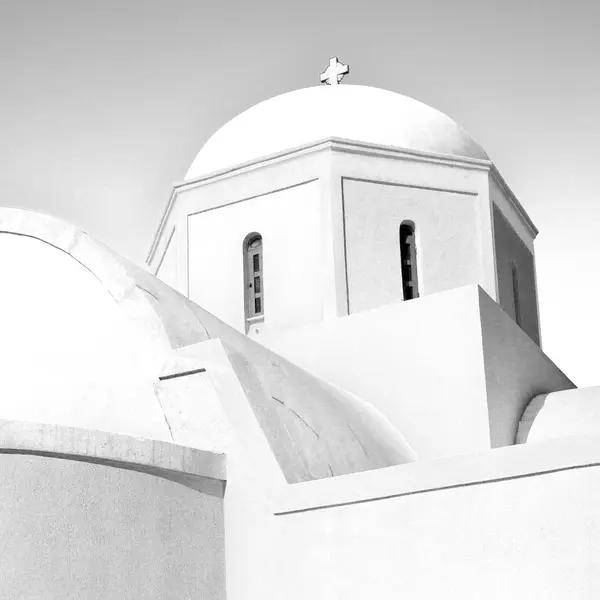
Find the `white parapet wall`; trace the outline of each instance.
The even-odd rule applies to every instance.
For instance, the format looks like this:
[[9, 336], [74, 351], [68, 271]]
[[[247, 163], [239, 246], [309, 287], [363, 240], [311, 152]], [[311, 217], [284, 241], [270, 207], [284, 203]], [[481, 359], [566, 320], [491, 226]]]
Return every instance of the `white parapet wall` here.
[[519, 420], [526, 405], [536, 394], [575, 387], [572, 383], [494, 301], [476, 285], [472, 285], [300, 328], [279, 332], [266, 332], [258, 338], [261, 343], [319, 377], [353, 393], [371, 403], [389, 418], [403, 434], [420, 459], [467, 454], [514, 443]]

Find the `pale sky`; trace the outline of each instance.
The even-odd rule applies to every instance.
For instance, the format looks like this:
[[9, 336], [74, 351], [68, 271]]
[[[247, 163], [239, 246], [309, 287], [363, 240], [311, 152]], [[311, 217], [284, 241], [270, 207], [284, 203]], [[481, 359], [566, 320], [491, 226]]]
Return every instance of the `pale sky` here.
[[380, 87], [411, 96], [453, 117], [484, 147], [539, 229], [536, 248], [543, 349], [578, 386], [600, 384], [596, 346], [600, 340], [600, 316], [596, 307], [600, 291], [600, 3], [595, 0], [410, 1], [328, 2], [270, 0], [235, 2], [128, 0], [0, 0], [0, 204], [44, 211], [72, 222], [142, 264], [174, 182], [181, 181], [199, 149], [217, 128], [243, 110], [274, 95], [319, 83], [319, 75], [333, 54], [352, 67], [346, 82]]

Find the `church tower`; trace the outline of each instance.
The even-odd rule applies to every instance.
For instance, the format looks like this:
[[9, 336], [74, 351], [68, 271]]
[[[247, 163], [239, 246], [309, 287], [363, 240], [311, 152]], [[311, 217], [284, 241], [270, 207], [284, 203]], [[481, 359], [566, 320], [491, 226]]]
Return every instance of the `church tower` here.
[[538, 231], [481, 146], [449, 117], [411, 98], [373, 87], [339, 84], [349, 68], [333, 59], [321, 78], [324, 85], [293, 91], [259, 103], [228, 122], [211, 137], [195, 159], [182, 183], [176, 185], [148, 256], [149, 267], [161, 279], [238, 330], [260, 337], [261, 331], [285, 330], [477, 283], [539, 344], [539, 329], [533, 241]]

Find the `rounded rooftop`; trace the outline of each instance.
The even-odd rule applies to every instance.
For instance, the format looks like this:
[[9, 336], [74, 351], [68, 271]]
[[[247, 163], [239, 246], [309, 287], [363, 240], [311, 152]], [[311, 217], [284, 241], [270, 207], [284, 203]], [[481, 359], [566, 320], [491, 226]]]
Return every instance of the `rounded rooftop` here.
[[483, 148], [461, 127], [446, 115], [420, 102], [400, 94], [374, 87], [342, 84], [311, 87], [297, 90], [274, 97], [253, 106], [226, 123], [207, 141], [188, 170], [186, 179], [192, 179], [313, 142], [332, 137], [415, 151], [467, 158], [489, 160]]
[[[0, 314], [0, 356], [4, 370], [0, 381], [1, 419], [48, 423], [150, 438], [217, 452], [228, 439], [209, 401], [190, 414], [175, 394], [167, 404], [175, 413], [165, 413], [156, 388], [167, 363], [186, 356], [173, 351], [219, 338], [223, 353], [207, 349], [206, 369], [216, 377], [234, 377], [243, 392], [230, 401], [248, 403], [288, 483], [305, 481], [413, 462], [417, 457], [400, 432], [373, 405], [316, 378], [226, 324], [150, 274], [75, 227], [54, 218], [24, 210], [0, 207], [0, 252], [12, 260], [0, 262], [3, 308]], [[187, 423], [171, 429], [167, 415], [177, 414], [175, 423]]]

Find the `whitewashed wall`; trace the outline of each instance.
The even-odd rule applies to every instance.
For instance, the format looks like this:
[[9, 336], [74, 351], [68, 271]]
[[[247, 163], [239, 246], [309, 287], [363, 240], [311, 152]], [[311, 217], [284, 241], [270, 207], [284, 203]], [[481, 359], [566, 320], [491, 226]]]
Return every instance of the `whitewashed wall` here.
[[570, 471], [364, 503], [279, 517], [278, 532], [281, 540], [286, 540], [286, 552], [279, 551], [269, 563], [277, 585], [289, 585], [288, 598], [342, 599], [357, 600], [365, 598], [427, 600], [438, 598], [462, 600], [504, 600], [508, 598], [553, 600], [598, 598], [600, 594], [600, 564], [597, 559], [600, 548], [600, 522], [597, 509], [600, 486], [598, 468]]
[[[275, 499], [270, 507], [262, 494], [250, 485], [255, 479], [252, 465], [235, 464], [243, 458], [232, 456], [227, 469], [236, 474], [228, 485], [225, 506], [228, 599], [245, 600], [256, 598], [277, 598], [284, 587], [286, 599], [361, 600], [365, 598], [427, 600], [440, 598], [453, 600], [560, 599], [596, 600], [600, 593], [600, 521], [597, 508], [600, 486], [597, 439], [574, 438], [563, 443], [512, 447], [460, 458], [423, 462], [294, 485], [294, 501], [283, 510]], [[432, 486], [418, 489], [425, 480]], [[569, 464], [565, 470], [551, 470]]]
[[483, 451], [489, 448], [489, 430], [477, 286], [468, 286], [408, 302], [402, 302], [285, 332], [266, 332], [260, 341], [270, 349], [319, 377], [355, 394], [380, 410], [403, 433], [420, 460]]
[[345, 179], [344, 187], [345, 240], [348, 274], [349, 307], [351, 313], [403, 300], [399, 237], [399, 227], [403, 221], [410, 220], [415, 224], [419, 294], [426, 295], [474, 283], [484, 284], [484, 276], [479, 215], [481, 200], [475, 195]]
[[272, 326], [284, 328], [320, 320], [323, 302], [321, 257], [322, 253], [321, 201], [318, 182], [309, 183], [188, 216], [189, 256], [189, 298], [241, 332], [245, 329], [244, 299], [244, 266], [243, 243], [247, 235], [253, 232], [261, 234], [263, 241], [265, 330]]
[[81, 462], [42, 457], [0, 455], [0, 597], [4, 600], [44, 599], [89, 600], [94, 598], [179, 600], [184, 599], [225, 600], [225, 578], [222, 499], [202, 494], [177, 483], [145, 474]]

